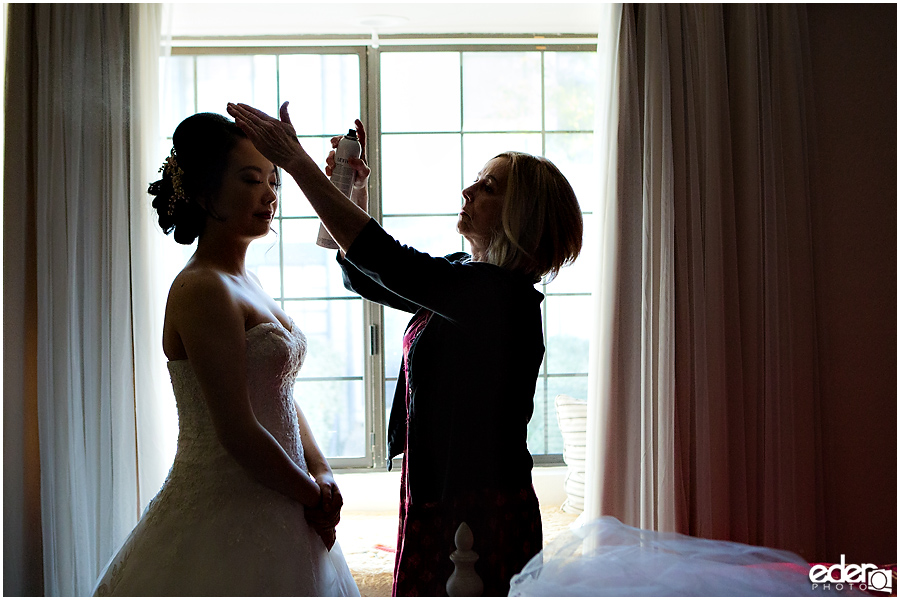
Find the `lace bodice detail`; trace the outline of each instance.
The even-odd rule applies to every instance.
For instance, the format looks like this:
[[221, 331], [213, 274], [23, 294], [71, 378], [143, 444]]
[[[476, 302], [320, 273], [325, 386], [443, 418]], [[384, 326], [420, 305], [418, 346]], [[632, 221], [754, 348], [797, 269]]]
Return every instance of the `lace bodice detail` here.
[[[290, 332], [279, 324], [266, 322], [252, 328], [246, 332], [247, 351], [246, 362], [248, 387], [252, 409], [257, 419], [281, 445], [292, 459], [307, 471], [299, 433], [298, 421], [292, 393], [294, 380], [301, 367], [306, 354], [307, 344], [305, 336], [293, 323]], [[218, 440], [198, 381], [189, 362], [185, 359], [168, 363], [177, 405], [179, 429], [176, 457], [173, 472], [181, 466], [189, 466], [193, 469], [202, 466], [220, 466], [230, 458]]]

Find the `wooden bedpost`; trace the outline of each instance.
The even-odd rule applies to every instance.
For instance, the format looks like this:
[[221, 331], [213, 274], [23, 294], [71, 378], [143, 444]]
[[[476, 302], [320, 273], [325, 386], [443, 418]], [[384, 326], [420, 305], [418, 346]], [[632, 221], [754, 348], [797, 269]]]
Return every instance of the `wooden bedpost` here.
[[456, 566], [446, 585], [448, 596], [454, 597], [469, 596], [480, 596], [483, 591], [483, 583], [473, 566], [478, 559], [478, 554], [472, 550], [473, 542], [473, 533], [466, 523], [462, 522], [457, 530], [455, 537], [456, 550], [450, 554], [450, 558]]

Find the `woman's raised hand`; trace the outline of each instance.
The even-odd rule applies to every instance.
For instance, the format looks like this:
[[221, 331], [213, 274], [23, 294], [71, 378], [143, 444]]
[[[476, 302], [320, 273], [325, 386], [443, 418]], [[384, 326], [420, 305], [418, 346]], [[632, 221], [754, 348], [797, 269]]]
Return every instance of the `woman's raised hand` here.
[[[228, 104], [227, 111], [234, 117], [237, 124], [261, 153], [269, 160], [286, 171], [296, 182], [336, 243], [346, 252], [371, 218], [361, 206], [365, 204], [367, 193], [365, 187], [357, 190], [359, 198], [355, 202], [349, 199], [329, 181], [318, 165], [301, 146], [292, 126], [285, 101], [280, 110], [280, 120], [275, 119], [260, 111], [244, 104]], [[369, 176], [368, 168], [363, 161], [362, 166], [357, 164], [364, 176]]]
[[290, 163], [303, 154], [303, 150], [297, 138], [288, 113], [288, 103], [286, 100], [280, 108], [280, 120], [274, 118], [259, 110], [244, 104], [228, 104], [227, 111], [235, 119], [235, 123], [243, 130], [254, 145], [265, 157], [276, 165], [288, 170]]

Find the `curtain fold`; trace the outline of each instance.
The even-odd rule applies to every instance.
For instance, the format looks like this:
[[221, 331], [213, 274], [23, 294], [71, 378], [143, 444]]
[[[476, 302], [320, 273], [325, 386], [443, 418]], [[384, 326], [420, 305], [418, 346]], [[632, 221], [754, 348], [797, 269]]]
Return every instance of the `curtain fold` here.
[[[642, 344], [641, 395], [643, 411], [642, 447], [648, 468], [642, 469], [641, 502], [641, 521], [644, 527], [665, 531], [674, 530], [674, 457], [669, 451], [674, 445], [674, 322], [672, 310], [674, 280], [673, 191], [673, 160], [671, 144], [672, 126], [668, 107], [671, 101], [671, 83], [669, 77], [658, 76], [658, 65], [649, 60], [643, 76], [643, 162], [645, 169], [643, 182], [642, 223], [642, 321], [641, 334]], [[667, 39], [663, 15], [650, 15], [646, 26], [645, 45], [648, 54], [661, 64], [668, 64]]]
[[796, 5], [625, 5], [621, 23], [618, 80], [618, 146], [615, 193], [607, 196], [602, 243], [614, 258], [606, 260], [596, 300], [597, 323], [589, 399], [589, 437], [595, 443], [593, 480], [590, 461], [585, 502], [591, 517], [609, 514], [635, 526], [788, 549], [811, 559], [822, 554], [822, 493], [809, 197], [808, 131], [808, 61], [804, 7]]
[[35, 191], [37, 264], [38, 392], [45, 593], [52, 595], [82, 595], [90, 592], [100, 567], [133, 522], [136, 488], [130, 289], [128, 263], [128, 241], [127, 103], [129, 39], [127, 7], [120, 5], [35, 5], [36, 58], [33, 85], [36, 187]]
[[132, 4], [131, 28], [133, 55], [131, 63], [132, 93], [132, 125], [130, 131], [132, 173], [129, 203], [130, 247], [133, 320], [135, 399], [136, 414], [138, 482], [138, 517], [160, 488], [171, 465], [174, 452], [171, 421], [177, 421], [165, 357], [161, 350], [162, 330], [165, 301], [171, 280], [161, 267], [165, 244], [169, 241], [158, 226], [147, 190], [149, 183], [159, 178], [158, 168], [167, 153], [159, 124], [159, 94], [161, 45], [165, 6], [157, 4]]
[[[9, 354], [24, 358], [24, 380], [19, 397], [27, 425], [30, 405], [35, 407], [39, 456], [25, 456], [26, 469], [39, 470], [40, 507], [25, 493], [25, 515], [37, 513], [42, 537], [22, 544], [41, 548], [45, 595], [88, 595], [99, 572], [138, 519], [140, 511], [136, 393], [136, 367], [143, 355], [135, 331], [147, 310], [140, 285], [147, 275], [131, 259], [134, 244], [140, 245], [145, 225], [134, 217], [147, 205], [145, 189], [136, 199], [135, 190], [147, 184], [141, 127], [152, 119], [157, 83], [147, 69], [158, 59], [158, 26], [153, 50], [153, 6], [105, 4], [41, 4], [10, 6], [10, 56], [6, 87], [10, 100], [6, 118], [8, 144], [4, 172], [4, 215], [10, 215], [11, 205], [27, 207], [21, 253], [4, 254], [5, 274], [14, 272], [25, 293], [19, 296], [5, 286], [4, 297], [25, 305], [19, 319], [33, 306], [34, 318], [22, 324], [23, 334]], [[4, 235], [22, 222], [4, 220]], [[34, 364], [33, 387], [29, 386], [29, 365]], [[19, 582], [19, 589], [28, 589], [29, 582]]]
[[[594, 295], [596, 323], [591, 341], [591, 369], [589, 373], [585, 514], [588, 519], [611, 515], [640, 528], [674, 530], [673, 373], [672, 266], [671, 151], [667, 146], [667, 77], [659, 77], [659, 70], [643, 65], [639, 48], [654, 44], [653, 60], [660, 60], [659, 46], [662, 41], [658, 18], [654, 23], [657, 35], [638, 34], [633, 7], [620, 6], [614, 34], [600, 32], [601, 44], [615, 44], [615, 68], [601, 82], [616, 82], [600, 93], [599, 102], [617, 107], [609, 138], [616, 146], [609, 156], [614, 167], [601, 174], [601, 189], [605, 189], [600, 208], [600, 270]], [[598, 127], [598, 144], [603, 145], [602, 128]], [[649, 160], [651, 168], [645, 172], [644, 163]]]

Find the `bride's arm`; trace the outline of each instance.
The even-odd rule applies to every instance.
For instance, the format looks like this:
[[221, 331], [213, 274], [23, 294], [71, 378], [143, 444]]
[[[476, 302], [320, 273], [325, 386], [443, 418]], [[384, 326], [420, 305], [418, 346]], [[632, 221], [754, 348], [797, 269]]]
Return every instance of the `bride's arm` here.
[[290, 458], [281, 446], [257, 420], [251, 406], [246, 375], [246, 343], [245, 318], [241, 307], [220, 276], [214, 273], [195, 272], [180, 275], [174, 284], [169, 300], [166, 317], [177, 331], [201, 388], [219, 441], [241, 466], [261, 483], [308, 506], [317, 506], [320, 501], [319, 485]]
[[309, 473], [319, 484], [322, 489], [322, 508], [329, 512], [334, 507], [339, 510], [342, 505], [342, 498], [333, 477], [333, 472], [324, 455], [317, 443], [308, 422], [299, 406], [295, 400], [295, 408], [297, 412], [301, 442], [306, 460]]
[[340, 513], [343, 503], [342, 495], [334, 479], [332, 470], [316, 441], [308, 422], [299, 405], [295, 399], [295, 407], [298, 418], [300, 438], [310, 475], [314, 478], [319, 485], [321, 492], [321, 505], [317, 507], [311, 507], [307, 509], [306, 514], [307, 519], [321, 537], [329, 550], [334, 544], [336, 538], [335, 529], [340, 520]]

